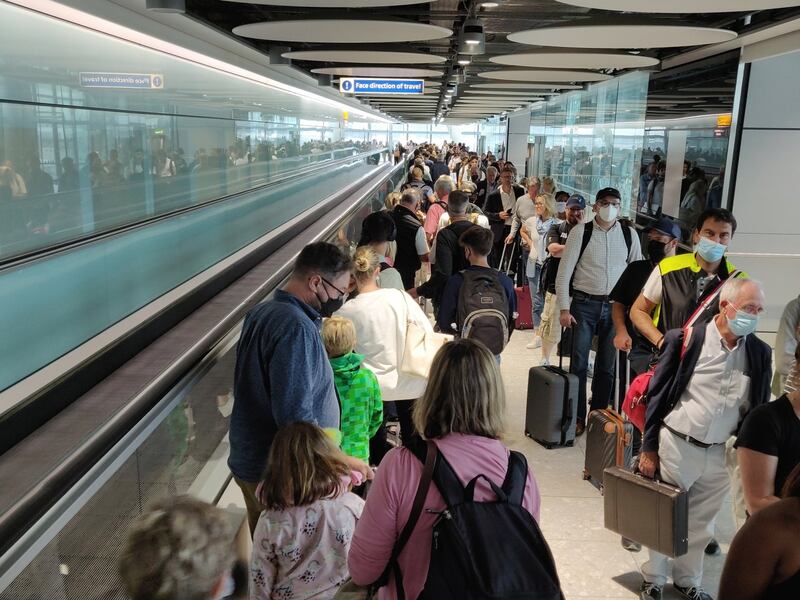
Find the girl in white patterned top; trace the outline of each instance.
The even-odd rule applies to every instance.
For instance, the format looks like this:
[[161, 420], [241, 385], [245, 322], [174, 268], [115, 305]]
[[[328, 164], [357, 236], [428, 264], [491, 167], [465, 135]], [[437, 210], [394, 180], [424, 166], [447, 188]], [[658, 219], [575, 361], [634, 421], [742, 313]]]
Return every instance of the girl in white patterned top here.
[[255, 493], [266, 508], [260, 516], [254, 535], [250, 571], [251, 577], [250, 600], [281, 600], [330, 599], [348, 578], [347, 558], [355, 526], [363, 507], [363, 500], [348, 490], [360, 482], [360, 474], [352, 474], [342, 459], [344, 455], [322, 429], [310, 423], [298, 422], [283, 427], [277, 434], [272, 444], [264, 477]]

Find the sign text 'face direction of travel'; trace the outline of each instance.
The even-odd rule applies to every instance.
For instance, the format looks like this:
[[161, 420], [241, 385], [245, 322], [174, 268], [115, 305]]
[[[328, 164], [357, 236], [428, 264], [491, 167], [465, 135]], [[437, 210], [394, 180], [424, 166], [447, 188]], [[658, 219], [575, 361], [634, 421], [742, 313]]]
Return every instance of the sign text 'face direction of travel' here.
[[81, 87], [106, 88], [133, 89], [164, 89], [164, 76], [160, 74], [113, 73], [89, 72], [82, 72], [79, 74]]
[[342, 78], [340, 81], [340, 92], [355, 95], [394, 94], [415, 95], [424, 93], [424, 80], [408, 79], [387, 79], [365, 78]]

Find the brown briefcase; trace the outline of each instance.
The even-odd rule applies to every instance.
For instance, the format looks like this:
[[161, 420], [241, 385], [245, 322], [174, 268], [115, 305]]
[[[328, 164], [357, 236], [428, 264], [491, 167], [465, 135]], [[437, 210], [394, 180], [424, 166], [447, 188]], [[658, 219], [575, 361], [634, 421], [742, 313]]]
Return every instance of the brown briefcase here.
[[605, 527], [627, 538], [640, 543], [644, 546], [671, 557], [681, 556], [688, 551], [688, 511], [687, 492], [669, 484], [653, 480], [617, 467], [611, 467], [604, 470], [604, 505]]

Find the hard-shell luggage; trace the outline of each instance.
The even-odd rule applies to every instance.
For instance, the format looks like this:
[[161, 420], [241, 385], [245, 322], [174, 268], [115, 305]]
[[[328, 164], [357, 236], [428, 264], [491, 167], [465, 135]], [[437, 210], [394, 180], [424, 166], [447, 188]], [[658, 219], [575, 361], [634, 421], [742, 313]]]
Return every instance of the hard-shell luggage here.
[[558, 367], [550, 366], [532, 367], [529, 372], [525, 428], [525, 434], [549, 449], [555, 446], [572, 446], [574, 442], [578, 399], [578, 377], [563, 370], [563, 356]]
[[633, 442], [635, 431], [633, 424], [627, 421], [615, 410], [610, 408], [591, 411], [587, 417], [585, 464], [583, 475], [584, 480], [588, 480], [598, 489], [603, 490], [603, 474], [606, 469], [613, 466], [628, 469], [631, 465]]
[[627, 355], [623, 352], [617, 352], [617, 376], [614, 381], [615, 388], [611, 400], [613, 406], [606, 409], [591, 411], [587, 418], [585, 463], [583, 478], [602, 491], [603, 487], [603, 474], [606, 468], [614, 466], [625, 469], [632, 468], [634, 443], [637, 433], [634, 425], [619, 412], [620, 395], [627, 386], [629, 378]]
[[670, 557], [680, 556], [688, 552], [688, 499], [686, 491], [672, 485], [650, 479], [616, 467], [611, 467], [604, 472], [604, 513], [605, 527], [629, 539]]

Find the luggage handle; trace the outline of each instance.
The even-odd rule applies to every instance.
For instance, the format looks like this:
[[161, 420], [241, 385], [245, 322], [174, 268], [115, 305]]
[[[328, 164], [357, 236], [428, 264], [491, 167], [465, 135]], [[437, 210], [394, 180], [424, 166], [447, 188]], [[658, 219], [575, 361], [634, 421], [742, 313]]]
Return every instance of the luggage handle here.
[[[572, 403], [569, 396], [569, 388], [568, 381], [565, 381], [564, 390], [562, 411], [561, 434], [561, 445], [565, 445], [567, 440], [567, 436], [573, 416]], [[570, 334], [570, 367], [572, 366], [574, 353], [574, 329]], [[559, 368], [563, 373], [563, 353], [559, 353]], [[562, 328], [562, 341], [564, 338], [567, 328]]]

